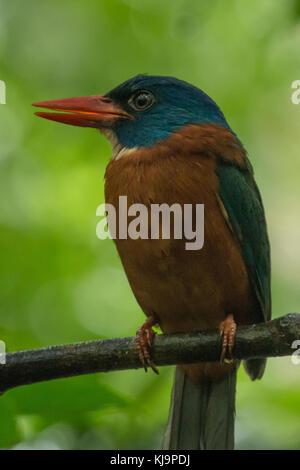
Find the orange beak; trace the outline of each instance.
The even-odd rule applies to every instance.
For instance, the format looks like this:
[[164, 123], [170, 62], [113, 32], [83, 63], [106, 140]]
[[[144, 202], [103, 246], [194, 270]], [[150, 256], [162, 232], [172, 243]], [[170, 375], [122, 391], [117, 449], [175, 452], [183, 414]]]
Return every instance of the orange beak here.
[[116, 121], [120, 119], [133, 119], [133, 117], [125, 111], [114, 104], [111, 99], [104, 95], [91, 95], [93, 96], [77, 97], [73, 98], [47, 101], [33, 103], [33, 106], [49, 109], [55, 111], [65, 111], [65, 113], [59, 112], [60, 113], [37, 112], [35, 114], [43, 118], [59, 122], [76, 126], [98, 128], [111, 126]]

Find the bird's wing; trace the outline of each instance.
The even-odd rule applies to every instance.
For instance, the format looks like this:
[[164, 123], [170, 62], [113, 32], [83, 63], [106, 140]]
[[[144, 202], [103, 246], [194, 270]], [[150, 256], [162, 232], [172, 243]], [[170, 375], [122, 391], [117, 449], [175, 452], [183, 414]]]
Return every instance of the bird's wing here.
[[247, 169], [242, 169], [233, 164], [223, 162], [218, 165], [217, 172], [219, 180], [219, 196], [225, 209], [230, 227], [240, 243], [244, 260], [256, 295], [261, 308], [261, 321], [266, 321], [270, 319], [271, 315], [270, 278], [270, 249], [263, 205], [259, 191], [254, 179], [252, 169], [250, 164], [247, 159]]

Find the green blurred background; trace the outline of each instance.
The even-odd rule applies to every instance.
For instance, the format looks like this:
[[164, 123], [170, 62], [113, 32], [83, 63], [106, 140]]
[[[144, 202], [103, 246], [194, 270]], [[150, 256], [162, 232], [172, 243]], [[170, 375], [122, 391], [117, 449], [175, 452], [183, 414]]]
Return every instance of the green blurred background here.
[[[215, 99], [248, 150], [264, 200], [272, 247], [273, 279], [273, 316], [300, 310], [300, 221], [299, 216], [300, 184], [299, 131], [300, 107], [291, 103], [291, 82], [300, 78], [300, 2], [289, 0], [229, 0], [225, 1], [151, 0], [0, 0], [0, 79], [7, 83], [7, 105], [0, 105], [0, 337], [11, 351], [77, 341], [133, 335], [144, 318], [130, 290], [112, 241], [96, 239], [96, 208], [103, 200], [104, 171], [110, 156], [110, 147], [97, 131], [64, 126], [35, 118], [30, 104], [35, 101], [102, 93], [137, 73], [173, 75], [199, 86]], [[160, 368], [160, 376], [138, 370], [85, 376], [15, 389], [0, 397], [0, 447], [22, 449], [128, 449], [158, 448], [167, 418], [173, 368]], [[238, 373], [236, 448], [300, 449], [300, 367], [292, 364], [290, 358], [270, 359], [262, 382], [250, 383], [243, 370]]]

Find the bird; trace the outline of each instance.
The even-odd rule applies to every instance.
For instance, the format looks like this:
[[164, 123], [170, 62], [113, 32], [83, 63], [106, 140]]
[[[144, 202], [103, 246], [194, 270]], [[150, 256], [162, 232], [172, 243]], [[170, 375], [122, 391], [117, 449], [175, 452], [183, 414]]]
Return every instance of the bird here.
[[[219, 329], [220, 335], [220, 361], [176, 365], [168, 422], [162, 444], [163, 449], [229, 450], [234, 448], [236, 376], [240, 362], [233, 355], [236, 330], [239, 326], [268, 321], [271, 317], [270, 248], [264, 208], [251, 163], [242, 142], [231, 128], [219, 106], [201, 89], [185, 81], [173, 77], [141, 74], [128, 79], [105, 94], [37, 102], [33, 105], [47, 109], [51, 112], [37, 112], [37, 116], [61, 123], [98, 129], [111, 143], [112, 155], [105, 172], [105, 200], [119, 211], [119, 197], [126, 194], [129, 204], [142, 204], [149, 208], [154, 204], [179, 204], [183, 210], [185, 204], [204, 204], [204, 242], [201, 249], [187, 251], [185, 235], [178, 239], [172, 233], [168, 239], [162, 237], [161, 226], [158, 238], [114, 238], [116, 247], [135, 298], [147, 318], [136, 334], [136, 343], [143, 366], [158, 372], [151, 353], [155, 335], [154, 326], [158, 325], [164, 334], [181, 333], [203, 330]], [[265, 358], [252, 358], [242, 362], [251, 380], [260, 379], [263, 375], [266, 363]]]

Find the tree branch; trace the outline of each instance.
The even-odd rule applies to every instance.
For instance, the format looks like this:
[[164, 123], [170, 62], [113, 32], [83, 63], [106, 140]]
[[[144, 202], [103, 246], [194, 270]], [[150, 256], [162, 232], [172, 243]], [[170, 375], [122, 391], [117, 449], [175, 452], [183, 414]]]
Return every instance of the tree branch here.
[[[141, 367], [136, 348], [134, 337], [84, 342], [16, 352], [6, 354], [6, 364], [0, 365], [0, 393], [18, 386], [49, 380], [85, 374], [130, 369], [136, 369]], [[291, 355], [295, 351], [292, 347], [293, 341], [300, 340], [300, 313], [287, 315], [265, 323], [247, 326], [240, 326], [237, 331], [233, 355], [236, 359], [246, 359], [252, 357], [271, 357]], [[219, 360], [221, 349], [221, 340], [217, 330], [203, 331], [187, 334], [157, 335], [154, 340], [152, 355], [155, 364], [159, 366], [186, 363], [206, 362]]]

